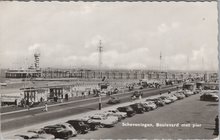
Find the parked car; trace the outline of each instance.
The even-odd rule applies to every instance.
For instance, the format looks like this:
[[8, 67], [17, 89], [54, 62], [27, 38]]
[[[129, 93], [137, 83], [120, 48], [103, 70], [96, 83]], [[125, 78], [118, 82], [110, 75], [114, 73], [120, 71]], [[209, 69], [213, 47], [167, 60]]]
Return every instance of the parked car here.
[[117, 121], [117, 122], [121, 121], [122, 117], [117, 115], [112, 114], [112, 113], [107, 112], [103, 111], [105, 112], [99, 112], [94, 115], [99, 115], [105, 117], [111, 117], [111, 119]]
[[68, 123], [72, 125], [79, 135], [80, 134], [84, 134], [88, 132], [89, 130], [89, 126], [82, 121], [80, 120], [69, 120], [65, 123]]
[[160, 96], [162, 97], [158, 97], [167, 104], [169, 104], [173, 102], [174, 101], [172, 101], [168, 98], [165, 96]]
[[151, 107], [149, 106], [144, 102], [140, 102], [140, 104], [144, 109], [145, 112], [147, 112], [151, 110]]
[[33, 129], [26, 131], [29, 132], [30, 132], [38, 134], [40, 136], [37, 138], [44, 139], [55, 139], [55, 136], [51, 134], [47, 134], [42, 128], [40, 129]]
[[134, 116], [136, 113], [130, 106], [125, 106], [121, 107], [118, 107], [117, 110], [121, 111], [119, 112], [123, 112], [127, 113], [127, 116], [130, 117]]
[[100, 122], [99, 122], [94, 121], [88, 117], [83, 117], [78, 119], [76, 119], [83, 122], [89, 126], [89, 130], [97, 130], [99, 128], [100, 124]]
[[72, 136], [76, 136], [77, 134], [77, 132], [73, 126], [68, 123], [59, 123], [61, 124], [56, 124], [56, 125], [61, 127], [67, 130], [70, 130], [72, 132]]
[[170, 94], [168, 95], [167, 95], [169, 99], [171, 99], [173, 101], [179, 100], [178, 99], [175, 95], [171, 94]]
[[145, 112], [145, 108], [139, 103], [134, 103], [136, 104], [131, 104], [130, 107], [137, 113], [144, 113]]
[[158, 107], [163, 106], [166, 104], [161, 98], [155, 98], [151, 99], [146, 99], [146, 101], [153, 101]]
[[51, 126], [47, 126], [43, 128], [44, 130], [47, 134], [51, 134], [55, 136], [55, 138], [67, 139], [68, 138], [72, 137], [72, 135], [73, 135], [71, 130], [65, 129], [62, 127], [55, 125], [49, 125]]
[[91, 118], [90, 119], [94, 120], [92, 121], [100, 122], [100, 126], [103, 127], [112, 127], [119, 121], [114, 118], [116, 117], [106, 117], [102, 115], [93, 115], [89, 117]]
[[120, 99], [117, 97], [112, 97], [108, 100], [107, 104], [115, 104], [120, 103]]
[[146, 101], [144, 102], [145, 104], [146, 105], [151, 109], [149, 110], [153, 110], [157, 108], [157, 105], [152, 101]]
[[183, 92], [186, 97], [188, 97], [194, 94], [193, 93], [193, 92], [189, 90], [184, 90]]
[[182, 99], [186, 97], [183, 93], [179, 92], [173, 94], [177, 97], [178, 100]]
[[118, 88], [114, 88], [112, 89], [111, 90], [112, 95], [113, 94], [117, 94], [119, 92]]
[[106, 111], [102, 112], [104, 114], [107, 116], [110, 116], [117, 117], [118, 121], [121, 121], [123, 119], [122, 115], [110, 112]]
[[143, 97], [143, 93], [139, 91], [134, 91], [133, 96], [132, 94], [132, 98], [134, 95], [137, 99], [140, 95], [141, 96]]
[[219, 100], [219, 98], [217, 94], [213, 93], [204, 93], [204, 94], [200, 96], [200, 100], [203, 101], [211, 101], [218, 102]]
[[25, 133], [15, 135], [15, 137], [18, 137], [20, 139], [35, 139], [39, 138], [39, 135], [35, 133], [31, 132], [23, 132]]
[[108, 112], [122, 116], [122, 119], [125, 119], [127, 117], [127, 113], [118, 111], [117, 109], [112, 109], [105, 111]]

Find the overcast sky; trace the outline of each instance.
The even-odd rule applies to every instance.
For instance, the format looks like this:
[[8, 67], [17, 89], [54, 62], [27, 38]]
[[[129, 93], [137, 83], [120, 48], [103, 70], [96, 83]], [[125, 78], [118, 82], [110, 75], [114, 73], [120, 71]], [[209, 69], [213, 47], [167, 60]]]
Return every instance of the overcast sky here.
[[218, 65], [217, 54], [217, 2], [140, 2], [132, 3], [126, 2], [120, 3], [116, 2], [112, 3], [104, 3], [100, 2], [86, 3], [69, 2], [65, 3], [57, 2], [46, 2], [42, 3], [30, 2], [1, 2], [0, 7], [0, 64], [2, 68], [18, 68], [22, 66], [33, 64], [33, 55], [35, 51], [41, 52], [40, 67], [98, 67], [98, 51], [97, 47], [100, 39], [102, 40], [104, 49], [102, 56], [103, 67], [115, 68], [138, 69], [159, 69], [160, 63], [160, 51], [162, 55], [162, 69], [183, 70], [216, 70]]

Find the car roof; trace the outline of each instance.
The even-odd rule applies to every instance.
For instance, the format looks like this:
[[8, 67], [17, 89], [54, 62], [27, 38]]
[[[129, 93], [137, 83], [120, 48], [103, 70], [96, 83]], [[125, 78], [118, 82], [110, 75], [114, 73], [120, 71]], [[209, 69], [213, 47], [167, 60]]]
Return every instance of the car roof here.
[[45, 128], [59, 128], [61, 126], [55, 125], [50, 125], [48, 126], [43, 127]]

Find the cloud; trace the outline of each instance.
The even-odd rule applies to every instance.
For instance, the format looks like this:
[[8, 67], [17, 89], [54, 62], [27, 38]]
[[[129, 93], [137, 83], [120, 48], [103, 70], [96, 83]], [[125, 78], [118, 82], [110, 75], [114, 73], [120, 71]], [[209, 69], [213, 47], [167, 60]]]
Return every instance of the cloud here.
[[0, 29], [3, 36], [0, 36], [0, 65], [7, 68], [15, 63], [21, 64], [27, 56], [32, 64], [33, 52], [38, 49], [41, 53], [40, 62], [41, 67], [56, 67], [83, 66], [98, 66], [98, 46], [99, 40], [102, 40], [103, 46], [103, 66], [114, 68], [118, 67], [125, 68], [159, 68], [159, 55], [161, 51], [165, 60], [166, 57], [166, 62], [170, 69], [186, 69], [187, 56], [190, 56], [190, 64], [192, 69], [202, 69], [201, 57], [204, 56], [205, 65], [207, 69], [217, 68], [217, 32], [217, 10], [216, 2], [206, 3], [140, 3], [85, 3], [81, 2], [77, 3], [28, 3], [5, 3], [0, 5], [1, 12], [0, 17], [1, 22]]

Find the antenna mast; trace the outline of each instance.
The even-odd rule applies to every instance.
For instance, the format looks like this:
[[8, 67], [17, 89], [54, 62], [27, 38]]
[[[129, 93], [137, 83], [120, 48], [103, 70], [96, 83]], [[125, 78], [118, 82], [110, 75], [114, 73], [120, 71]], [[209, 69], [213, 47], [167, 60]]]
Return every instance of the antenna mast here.
[[[101, 41], [100, 39], [98, 49], [99, 55], [99, 59], [98, 63], [99, 67], [99, 72], [101, 75], [102, 62], [102, 58], [103, 46]], [[101, 77], [101, 76], [100, 75], [100, 77]]]
[[101, 40], [100, 39], [98, 48], [99, 56], [99, 70], [101, 70], [102, 64], [102, 56], [103, 48]]

